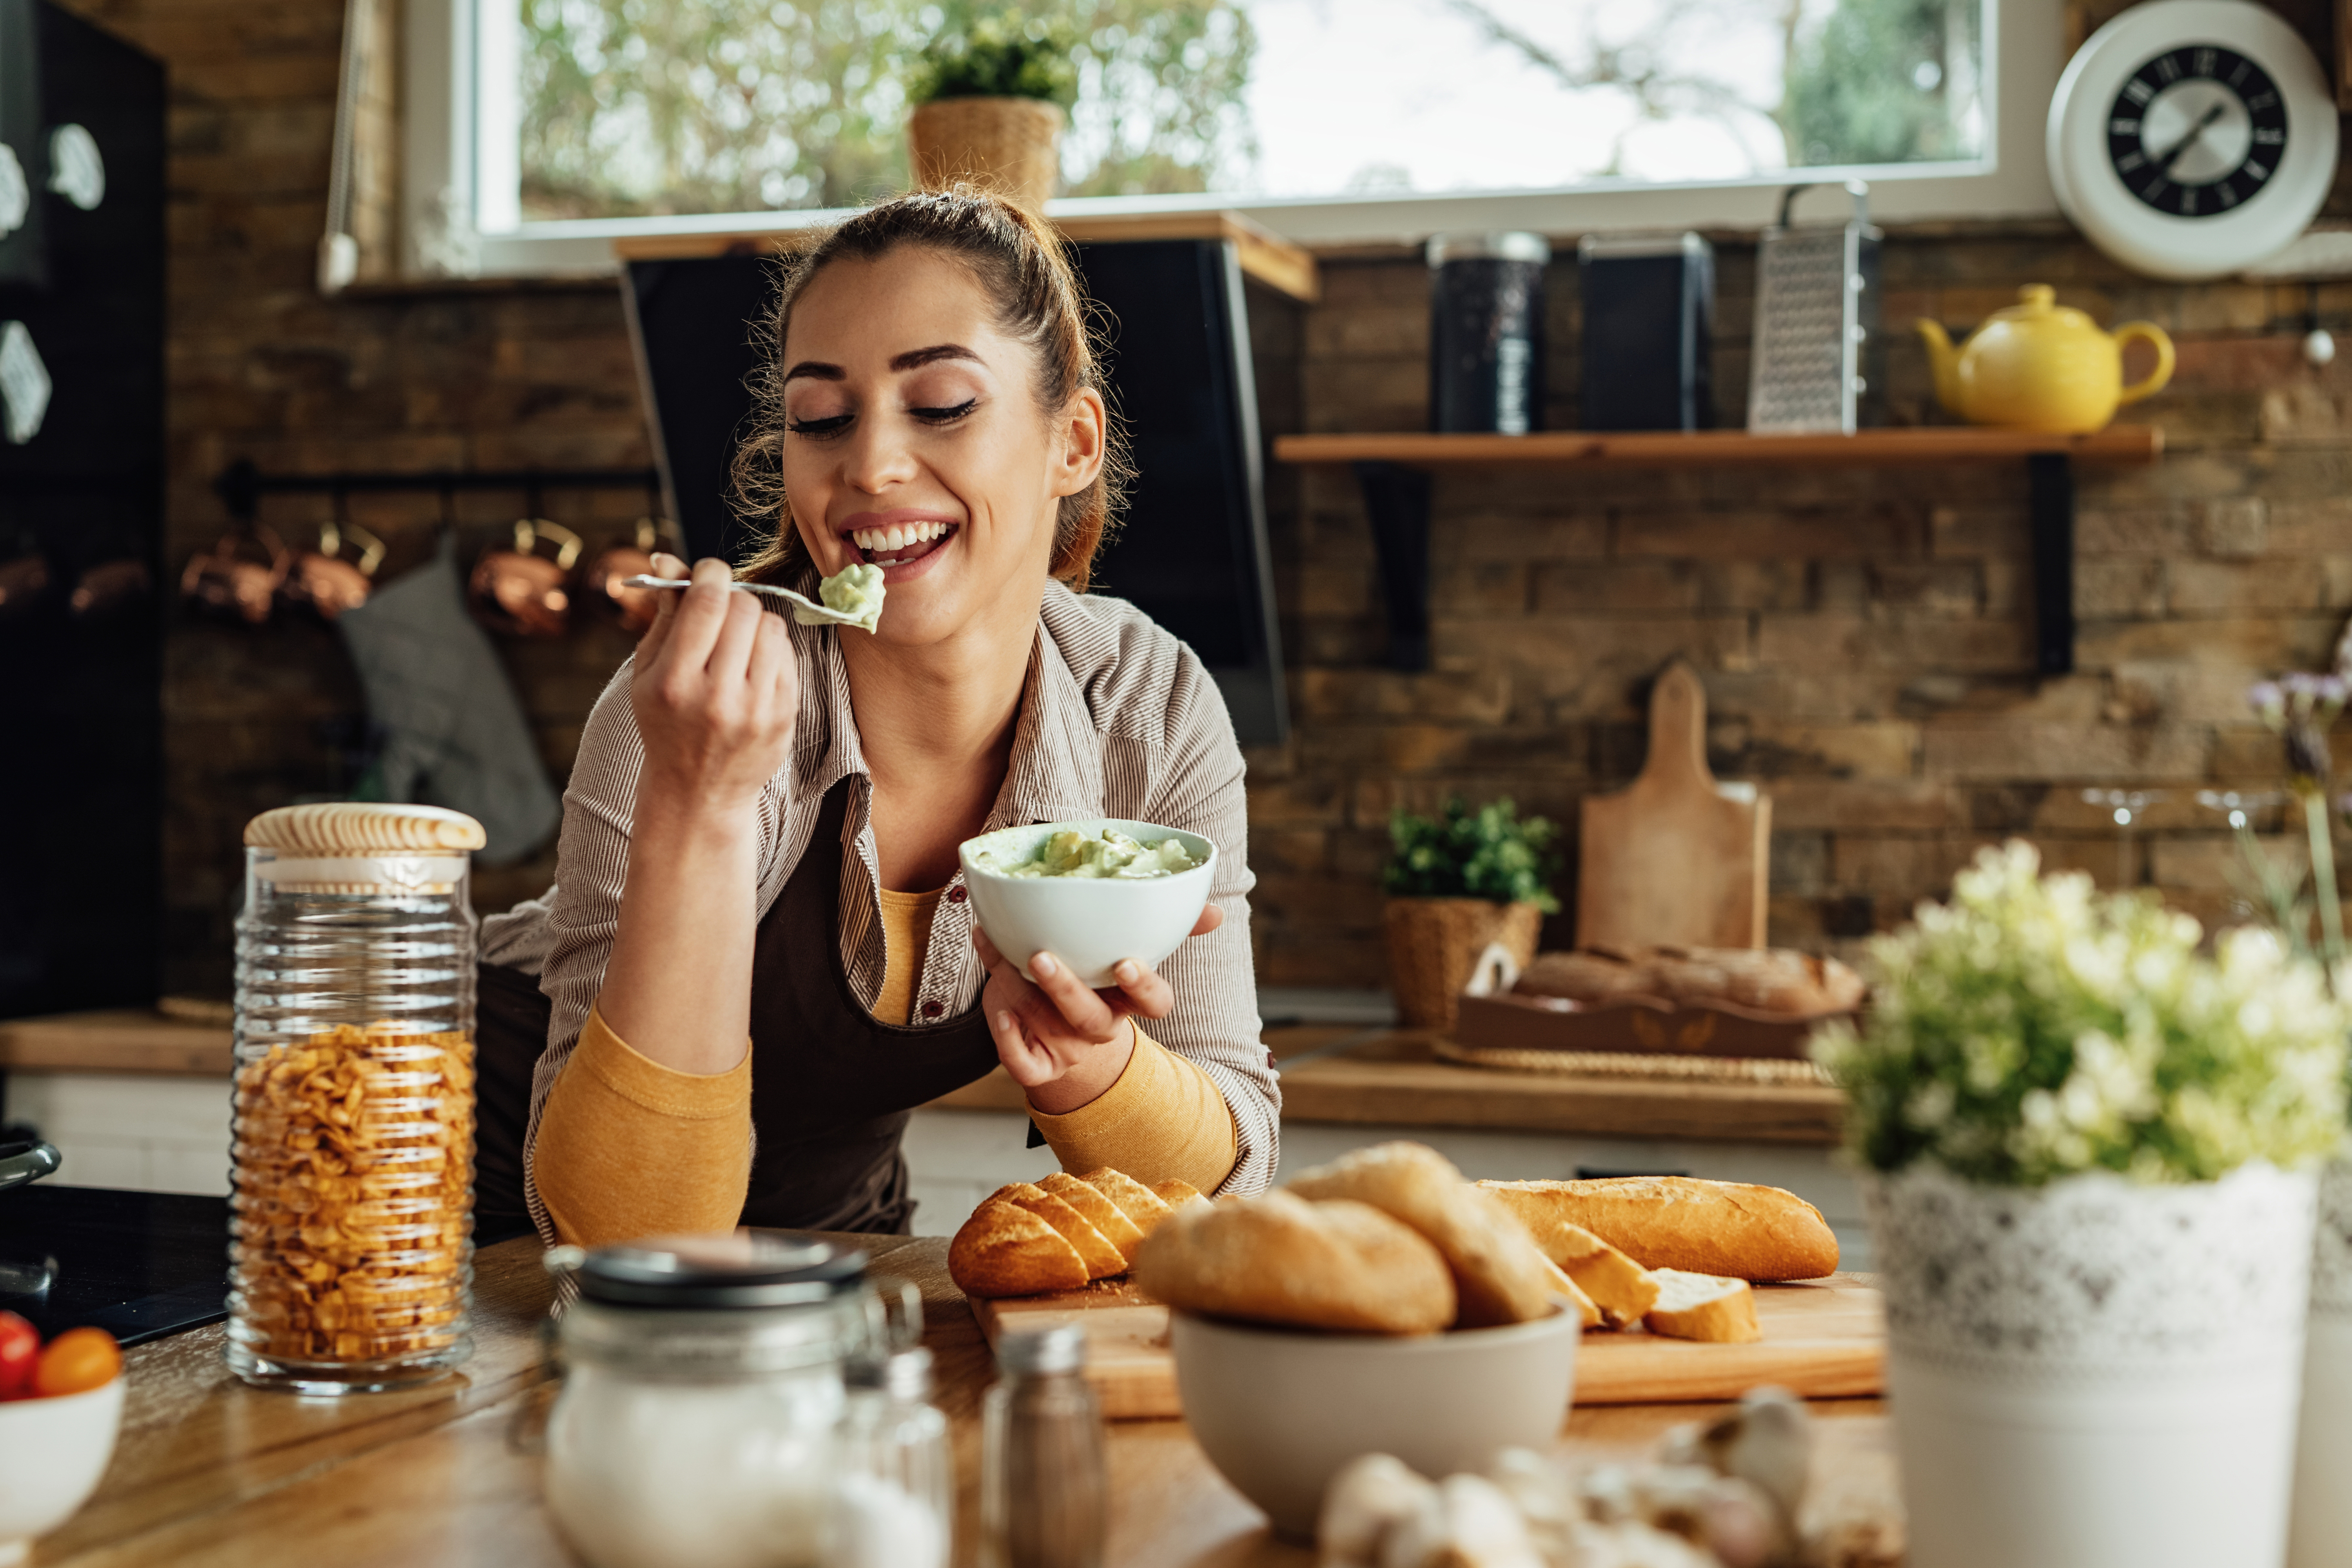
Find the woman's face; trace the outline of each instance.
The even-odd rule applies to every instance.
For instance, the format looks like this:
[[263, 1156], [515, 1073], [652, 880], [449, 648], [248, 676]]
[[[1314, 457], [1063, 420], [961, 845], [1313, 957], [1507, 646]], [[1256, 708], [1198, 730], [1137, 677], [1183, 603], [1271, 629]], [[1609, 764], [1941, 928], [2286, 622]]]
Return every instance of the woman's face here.
[[1089, 391], [1050, 418], [1036, 406], [1034, 351], [997, 330], [992, 300], [961, 263], [929, 247], [904, 246], [876, 261], [838, 259], [819, 271], [794, 302], [783, 347], [785, 417], [781, 471], [801, 540], [827, 576], [860, 561], [882, 565], [888, 595], [877, 637], [891, 644], [930, 644], [986, 618], [1031, 625], [1051, 557], [1059, 499], [1086, 488], [1100, 468], [1104, 420], [1101, 398]]

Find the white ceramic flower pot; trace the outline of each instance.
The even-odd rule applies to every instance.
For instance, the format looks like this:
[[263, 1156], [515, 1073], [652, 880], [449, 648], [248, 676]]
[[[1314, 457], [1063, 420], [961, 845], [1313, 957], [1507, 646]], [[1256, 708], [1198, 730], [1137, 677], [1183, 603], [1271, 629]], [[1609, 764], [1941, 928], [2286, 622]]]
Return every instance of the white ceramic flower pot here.
[[1909, 1568], [2273, 1568], [2284, 1561], [2317, 1180], [2255, 1163], [2213, 1184], [2148, 1187], [2097, 1173], [2029, 1190], [1975, 1186], [1931, 1166], [1865, 1182], [1864, 1193], [1890, 1328], [1889, 1387], [1909, 1523]]
[[2352, 1568], [2352, 1163], [2340, 1159], [2323, 1170], [2319, 1186], [2318, 1212], [2289, 1555], [2290, 1568]]

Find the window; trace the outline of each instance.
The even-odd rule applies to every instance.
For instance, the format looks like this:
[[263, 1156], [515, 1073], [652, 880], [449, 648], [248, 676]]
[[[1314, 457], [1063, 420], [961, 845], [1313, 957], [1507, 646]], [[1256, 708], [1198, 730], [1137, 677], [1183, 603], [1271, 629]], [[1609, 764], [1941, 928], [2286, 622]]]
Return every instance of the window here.
[[[1234, 206], [1306, 243], [1386, 240], [1448, 228], [1514, 226], [1559, 233], [1664, 226], [1758, 226], [1788, 184], [1862, 174], [1873, 182], [1874, 212], [1895, 218], [2046, 213], [2053, 209], [2041, 155], [2042, 120], [2061, 64], [2059, 0], [1029, 0], [1077, 36], [1081, 91], [1064, 145], [1065, 211]], [[419, 0], [411, 6], [408, 81], [446, 86], [446, 102], [412, 89], [408, 149], [412, 268], [503, 272], [607, 266], [610, 239], [629, 232], [743, 228], [857, 204], [906, 183], [904, 80], [942, 8], [932, 0]]]

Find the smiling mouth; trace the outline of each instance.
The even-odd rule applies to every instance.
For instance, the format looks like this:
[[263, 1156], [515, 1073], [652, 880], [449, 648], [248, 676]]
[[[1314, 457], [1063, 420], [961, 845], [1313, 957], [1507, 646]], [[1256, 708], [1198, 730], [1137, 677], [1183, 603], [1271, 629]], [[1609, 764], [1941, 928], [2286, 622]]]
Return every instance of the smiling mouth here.
[[885, 566], [902, 565], [919, 560], [944, 545], [958, 531], [959, 525], [941, 521], [924, 521], [858, 530], [848, 536], [866, 563]]

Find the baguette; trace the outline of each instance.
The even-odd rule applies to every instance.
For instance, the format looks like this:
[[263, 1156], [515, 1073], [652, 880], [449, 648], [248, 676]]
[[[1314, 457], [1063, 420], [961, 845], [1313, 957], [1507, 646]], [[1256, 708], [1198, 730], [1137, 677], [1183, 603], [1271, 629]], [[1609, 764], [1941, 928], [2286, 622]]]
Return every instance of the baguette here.
[[1451, 1163], [1427, 1146], [1400, 1141], [1358, 1150], [1290, 1181], [1286, 1190], [1309, 1200], [1349, 1199], [1370, 1205], [1410, 1226], [1435, 1245], [1454, 1274], [1459, 1306], [1458, 1328], [1489, 1327], [1532, 1321], [1550, 1314], [1553, 1289], [1544, 1256], [1512, 1213], [1466, 1183]]
[[1564, 1222], [1589, 1231], [1649, 1269], [1668, 1268], [1760, 1281], [1815, 1279], [1836, 1271], [1839, 1255], [1836, 1238], [1817, 1208], [1778, 1188], [1674, 1177], [1642, 1176], [1579, 1181], [1483, 1182], [1479, 1184], [1539, 1233], [1547, 1224]]
[[1556, 1264], [1547, 1261], [1554, 1291], [1559, 1297], [1571, 1304], [1579, 1314], [1582, 1329], [1586, 1331], [1622, 1325], [1604, 1323], [1603, 1315], [1598, 1305], [1578, 1284], [1572, 1277]]
[[1060, 1171], [1043, 1178], [1035, 1184], [1076, 1210], [1115, 1247], [1126, 1263], [1131, 1265], [1143, 1236], [1142, 1229], [1101, 1191], [1081, 1179]]
[[948, 1266], [952, 1281], [970, 1297], [1004, 1297], [1083, 1288], [1090, 1279], [1087, 1262], [1075, 1246], [1043, 1217], [1012, 1203], [993, 1198], [982, 1202], [951, 1240]]
[[1079, 1179], [1098, 1191], [1125, 1215], [1142, 1235], [1147, 1235], [1170, 1215], [1172, 1206], [1145, 1184], [1120, 1172], [1106, 1167], [1087, 1173]]
[[1752, 1288], [1746, 1279], [1715, 1277], [1673, 1269], [1659, 1269], [1654, 1273], [1660, 1291], [1656, 1304], [1643, 1318], [1644, 1326], [1654, 1334], [1707, 1342], [1750, 1343], [1762, 1340]]
[[1024, 1209], [1045, 1220], [1076, 1248], [1087, 1267], [1090, 1280], [1121, 1273], [1128, 1266], [1117, 1247], [1078, 1211], [1060, 1198], [1030, 1183], [1015, 1183], [1000, 1189], [992, 1197]]
[[1155, 1194], [1172, 1210], [1180, 1209], [1192, 1203], [1208, 1201], [1200, 1190], [1188, 1183], [1177, 1178], [1169, 1178], [1154, 1184], [1152, 1189]]
[[1136, 1284], [1150, 1297], [1179, 1310], [1263, 1323], [1389, 1334], [1431, 1333], [1447, 1327], [1457, 1309], [1454, 1282], [1442, 1254], [1418, 1232], [1371, 1205], [1350, 1202], [1309, 1203], [1287, 1192], [1277, 1191], [1254, 1197], [1184, 1205], [1143, 1243], [1136, 1261]]
[[1615, 1329], [1641, 1320], [1655, 1302], [1660, 1290], [1652, 1275], [1621, 1251], [1578, 1226], [1561, 1220], [1528, 1226], [1539, 1249], [1594, 1303], [1604, 1327]]

